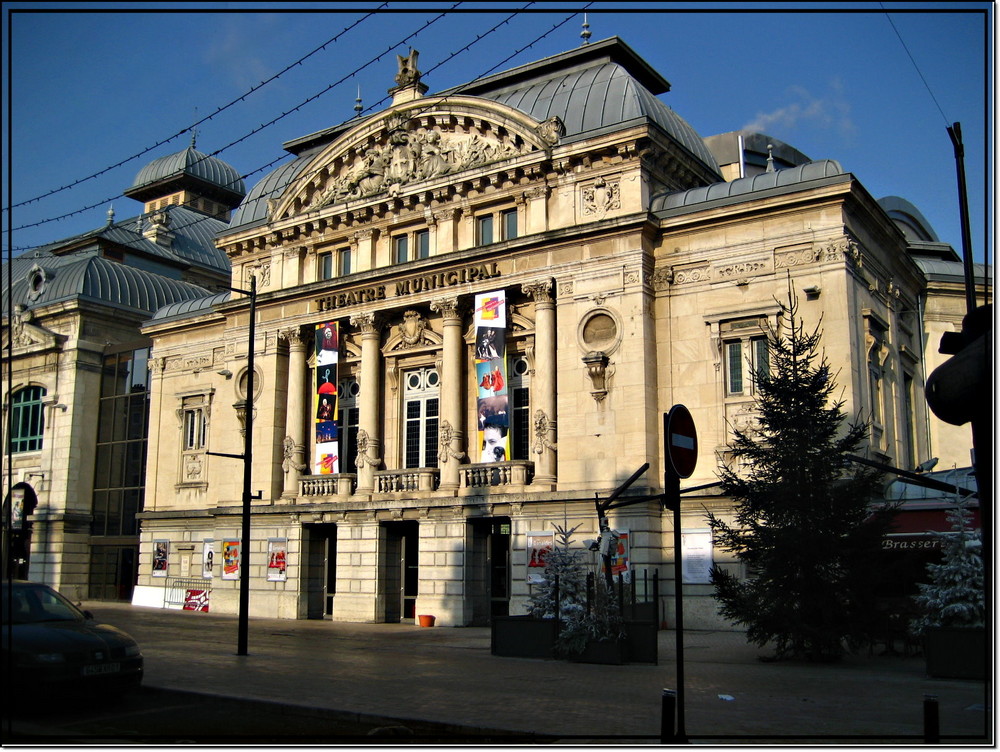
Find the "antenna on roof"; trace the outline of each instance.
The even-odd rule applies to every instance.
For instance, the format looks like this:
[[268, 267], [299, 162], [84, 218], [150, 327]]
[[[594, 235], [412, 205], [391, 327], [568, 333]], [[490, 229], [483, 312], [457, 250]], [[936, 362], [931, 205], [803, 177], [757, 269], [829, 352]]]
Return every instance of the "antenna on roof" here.
[[360, 84], [358, 84], [357, 95], [355, 102], [354, 111], [356, 112], [356, 116], [360, 116], [363, 109], [361, 96], [360, 93]]
[[582, 45], [588, 45], [591, 34], [589, 24], [587, 18], [587, 13], [584, 13], [583, 29], [580, 35], [583, 40]]
[[773, 144], [767, 144], [768, 154], [767, 164], [765, 172], [775, 172], [774, 162], [773, 157], [772, 151], [774, 147]]

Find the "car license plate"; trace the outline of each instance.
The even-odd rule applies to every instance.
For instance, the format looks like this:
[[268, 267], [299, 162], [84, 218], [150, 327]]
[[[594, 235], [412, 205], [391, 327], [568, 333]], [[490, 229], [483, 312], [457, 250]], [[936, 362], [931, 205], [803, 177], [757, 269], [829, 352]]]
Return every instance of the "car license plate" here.
[[116, 673], [120, 671], [120, 663], [115, 662], [113, 663], [98, 664], [85, 666], [83, 669], [83, 675], [98, 675]]

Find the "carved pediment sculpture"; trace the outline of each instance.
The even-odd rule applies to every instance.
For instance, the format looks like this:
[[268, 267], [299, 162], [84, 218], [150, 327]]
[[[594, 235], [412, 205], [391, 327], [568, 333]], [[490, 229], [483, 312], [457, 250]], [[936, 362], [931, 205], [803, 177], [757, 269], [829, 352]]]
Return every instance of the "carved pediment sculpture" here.
[[34, 317], [32, 311], [22, 304], [17, 304], [14, 308], [10, 326], [10, 335], [13, 347], [54, 346], [58, 341], [59, 335], [33, 323]]
[[[366, 122], [333, 143], [303, 171], [303, 175], [269, 211], [273, 220], [335, 204], [366, 199], [382, 195], [396, 196], [416, 184], [536, 152], [544, 153], [550, 150], [565, 129], [557, 117], [541, 123], [514, 109], [493, 103], [486, 106], [479, 100], [454, 96], [436, 100], [427, 98]], [[410, 62], [402, 58], [400, 70], [400, 77], [411, 75]]]

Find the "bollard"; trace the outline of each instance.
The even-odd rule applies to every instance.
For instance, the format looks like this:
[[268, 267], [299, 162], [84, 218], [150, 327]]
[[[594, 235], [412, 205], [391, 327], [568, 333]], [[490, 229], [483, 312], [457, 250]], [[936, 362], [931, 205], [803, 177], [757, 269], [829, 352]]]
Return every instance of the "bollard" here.
[[661, 712], [661, 721], [660, 744], [676, 742], [676, 737], [675, 717], [676, 711], [676, 702], [677, 698], [676, 691], [667, 689], [662, 689]]
[[938, 698], [933, 695], [924, 695], [923, 708], [924, 734], [924, 743], [940, 743], [939, 716], [939, 707]]

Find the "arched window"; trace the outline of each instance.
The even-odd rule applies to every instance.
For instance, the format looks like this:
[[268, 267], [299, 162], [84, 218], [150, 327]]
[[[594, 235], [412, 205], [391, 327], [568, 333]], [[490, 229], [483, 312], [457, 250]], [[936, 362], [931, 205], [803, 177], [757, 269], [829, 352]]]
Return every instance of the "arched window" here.
[[46, 394], [46, 390], [39, 386], [29, 386], [15, 392], [12, 401], [12, 424], [10, 442], [11, 452], [39, 451], [42, 446], [42, 438], [44, 423], [42, 399]]

